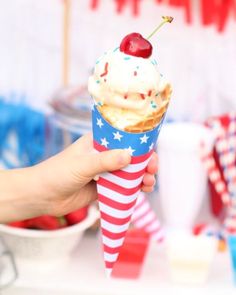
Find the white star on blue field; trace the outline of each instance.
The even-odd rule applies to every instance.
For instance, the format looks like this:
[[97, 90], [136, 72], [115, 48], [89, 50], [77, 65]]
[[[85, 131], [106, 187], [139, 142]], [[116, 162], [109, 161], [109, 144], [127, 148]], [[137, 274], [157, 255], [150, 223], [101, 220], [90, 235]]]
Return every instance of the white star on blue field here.
[[107, 122], [101, 115], [95, 105], [92, 110], [93, 110], [93, 114], [92, 118], [93, 122], [93, 132], [94, 140], [99, 144], [109, 149], [125, 149], [129, 152], [131, 156], [138, 156], [143, 155], [154, 149], [160, 130], [162, 122], [158, 125], [158, 127], [150, 131], [142, 133], [131, 133], [116, 129]]

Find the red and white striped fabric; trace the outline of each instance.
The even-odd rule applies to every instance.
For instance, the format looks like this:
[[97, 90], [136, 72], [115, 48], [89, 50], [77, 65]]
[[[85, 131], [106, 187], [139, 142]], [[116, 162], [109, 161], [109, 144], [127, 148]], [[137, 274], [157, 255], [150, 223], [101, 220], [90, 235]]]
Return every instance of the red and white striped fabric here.
[[219, 170], [216, 164], [212, 151], [208, 151], [205, 146], [203, 142], [201, 145], [200, 153], [201, 151], [201, 159], [207, 172], [209, 179], [214, 186], [216, 191], [220, 196], [223, 203], [224, 204], [228, 206], [230, 202], [230, 197], [226, 186], [225, 183], [222, 178]]
[[[107, 275], [110, 276], [113, 267], [118, 258], [120, 249], [123, 244], [126, 232], [128, 230], [136, 202], [137, 198], [140, 194], [140, 192], [144, 174], [148, 163], [153, 152], [152, 150], [145, 155], [132, 157], [131, 164], [125, 168], [121, 170], [103, 174], [99, 178], [97, 182], [97, 188], [99, 205], [101, 216], [101, 228], [104, 251], [104, 257]], [[94, 142], [95, 149], [99, 152], [107, 150], [105, 147]]]
[[152, 209], [149, 202], [146, 197], [146, 196], [142, 191], [138, 197], [137, 201], [131, 221], [136, 228], [142, 229], [151, 235], [150, 236], [151, 240], [158, 242], [162, 242], [164, 238], [164, 231], [155, 213]]
[[[231, 112], [227, 117], [229, 119], [229, 123], [228, 128], [224, 128], [220, 118], [213, 118], [208, 121], [208, 126], [210, 126], [215, 135], [215, 145], [216, 149], [219, 159], [220, 164], [227, 187], [222, 179], [217, 181], [216, 190], [219, 194], [223, 191], [222, 200], [225, 204], [229, 205], [227, 208], [227, 215], [225, 219], [225, 227], [228, 232], [236, 231], [236, 193], [236, 135], [236, 113]], [[220, 178], [220, 171], [214, 174], [216, 175], [215, 178]], [[213, 155], [210, 155], [212, 163], [214, 160]], [[228, 202], [224, 202], [224, 200], [228, 200]], [[227, 194], [225, 193], [227, 189]]]
[[236, 168], [235, 164], [236, 150], [236, 114], [234, 113], [229, 114], [230, 121], [229, 126], [227, 131], [222, 126], [219, 119], [215, 118], [210, 121], [210, 125], [215, 135], [216, 139], [215, 145], [217, 153], [218, 153], [219, 157], [220, 164], [222, 168], [224, 177], [227, 183], [229, 193], [233, 196], [236, 195]]

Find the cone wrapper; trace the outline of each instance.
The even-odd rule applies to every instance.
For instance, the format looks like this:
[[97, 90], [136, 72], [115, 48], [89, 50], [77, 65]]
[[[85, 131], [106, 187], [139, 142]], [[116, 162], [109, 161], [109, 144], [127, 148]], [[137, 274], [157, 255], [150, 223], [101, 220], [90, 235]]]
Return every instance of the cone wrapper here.
[[137, 200], [131, 220], [132, 224], [137, 228], [143, 230], [150, 235], [151, 240], [159, 243], [163, 241], [165, 236], [163, 228], [161, 226], [160, 222], [157, 217], [150, 204], [149, 201], [146, 196], [143, 192], [140, 192], [140, 194], [137, 199]]
[[131, 164], [122, 170], [101, 174], [97, 182], [97, 186], [99, 206], [101, 217], [101, 229], [106, 273], [110, 274], [117, 259], [131, 220], [132, 213], [133, 213], [137, 198], [140, 193], [143, 177], [147, 166], [155, 146], [163, 120], [160, 124], [150, 131], [142, 133], [131, 133], [120, 130], [110, 125], [102, 116], [94, 104], [92, 112], [93, 140], [95, 150], [100, 152], [112, 149], [127, 149], [132, 156]]

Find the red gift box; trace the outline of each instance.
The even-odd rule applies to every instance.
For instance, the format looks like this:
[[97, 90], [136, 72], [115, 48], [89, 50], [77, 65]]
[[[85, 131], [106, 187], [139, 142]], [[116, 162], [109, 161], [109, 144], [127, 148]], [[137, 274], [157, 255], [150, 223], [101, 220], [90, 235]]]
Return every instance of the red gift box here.
[[126, 234], [125, 240], [120, 252], [119, 257], [113, 269], [112, 273], [112, 277], [121, 278], [131, 279], [135, 279], [139, 277], [143, 266], [148, 247], [149, 243], [149, 234], [143, 230], [139, 229], [129, 229]]

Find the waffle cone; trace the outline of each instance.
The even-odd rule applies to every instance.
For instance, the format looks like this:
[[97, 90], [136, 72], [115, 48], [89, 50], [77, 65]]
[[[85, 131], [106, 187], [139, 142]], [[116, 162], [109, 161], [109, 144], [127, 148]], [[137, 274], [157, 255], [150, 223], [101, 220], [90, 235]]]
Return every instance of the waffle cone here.
[[[149, 131], [156, 127], [161, 121], [167, 109], [172, 92], [171, 84], [167, 84], [165, 88], [161, 93], [161, 99], [162, 103], [161, 108], [157, 111], [146, 117], [141, 121], [140, 121], [133, 125], [127, 126], [124, 129], [124, 131], [132, 133], [140, 133]], [[102, 105], [104, 106], [99, 106], [99, 110], [103, 117], [112, 125], [112, 124], [107, 115], [105, 114], [109, 113], [109, 111], [110, 107], [107, 105]], [[122, 117], [122, 112], [126, 112], [125, 108], [124, 110], [120, 110], [120, 114]]]

